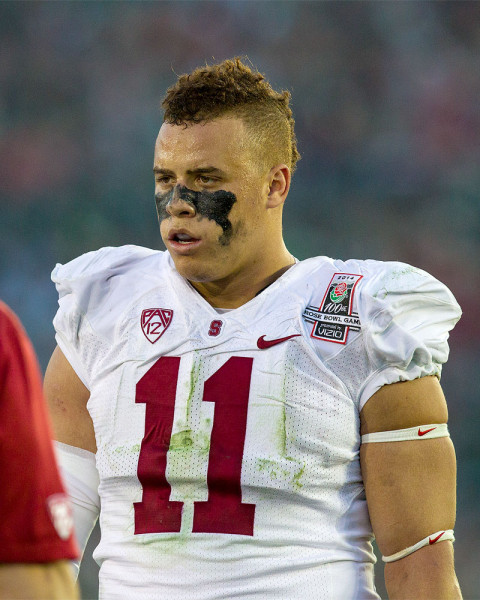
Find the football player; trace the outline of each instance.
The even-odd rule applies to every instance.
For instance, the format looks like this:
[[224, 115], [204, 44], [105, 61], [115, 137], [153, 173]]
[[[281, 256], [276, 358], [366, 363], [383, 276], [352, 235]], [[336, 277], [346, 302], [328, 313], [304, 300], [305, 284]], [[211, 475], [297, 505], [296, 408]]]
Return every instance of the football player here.
[[59, 450], [75, 506], [78, 532], [83, 543], [100, 513], [101, 540], [93, 555], [100, 565], [100, 598], [192, 600], [231, 599], [375, 599], [372, 541], [375, 534], [386, 564], [385, 575], [390, 599], [457, 599], [461, 597], [454, 571], [452, 542], [455, 517], [455, 457], [447, 426], [447, 409], [438, 378], [448, 355], [447, 335], [461, 314], [451, 291], [427, 273], [403, 263], [319, 258], [297, 261], [286, 248], [282, 235], [282, 211], [298, 156], [288, 92], [275, 92], [262, 75], [234, 58], [180, 77], [163, 99], [164, 119], [156, 142], [154, 160], [156, 206], [166, 253], [134, 246], [98, 249], [53, 270], [60, 300], [55, 322], [57, 346], [48, 368], [45, 383], [55, 425]]
[[60, 479], [52, 446], [50, 425], [42, 390], [42, 382], [34, 350], [18, 318], [4, 303], [0, 302], [0, 420], [2, 430], [0, 436], [0, 470], [2, 486], [0, 497], [1, 520], [0, 525], [0, 599], [71, 600], [78, 597], [78, 590], [73, 579], [69, 560], [78, 557], [78, 548], [73, 535], [73, 523], [71, 506]]

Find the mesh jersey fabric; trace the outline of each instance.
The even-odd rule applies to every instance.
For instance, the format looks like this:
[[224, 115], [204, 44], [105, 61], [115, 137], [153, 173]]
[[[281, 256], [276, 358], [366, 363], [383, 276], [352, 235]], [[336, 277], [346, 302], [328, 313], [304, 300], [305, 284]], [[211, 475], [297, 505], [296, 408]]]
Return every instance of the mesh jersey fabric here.
[[69, 504], [57, 469], [51, 438], [51, 432], [42, 391], [41, 376], [33, 348], [17, 317], [4, 303], [0, 302], [0, 477], [2, 484], [0, 499], [0, 540], [0, 563], [46, 562], [63, 559], [77, 558], [78, 549], [73, 536], [73, 525]]
[[[261, 294], [239, 308], [220, 315], [176, 271], [168, 254], [131, 245], [92, 252], [54, 270], [52, 277], [58, 288], [60, 307], [54, 321], [59, 346], [91, 393], [88, 408], [94, 423], [100, 484], [102, 537], [94, 556], [100, 565], [101, 598], [154, 598], [161, 592], [171, 599], [212, 600], [216, 598], [363, 598], [377, 598], [372, 579], [372, 537], [359, 463], [359, 412], [370, 396], [384, 384], [430, 375], [440, 376], [441, 364], [448, 358], [448, 333], [461, 313], [449, 289], [426, 273], [404, 264], [372, 261], [337, 261], [322, 256], [297, 263]], [[335, 573], [339, 572], [354, 585], [339, 586]]]

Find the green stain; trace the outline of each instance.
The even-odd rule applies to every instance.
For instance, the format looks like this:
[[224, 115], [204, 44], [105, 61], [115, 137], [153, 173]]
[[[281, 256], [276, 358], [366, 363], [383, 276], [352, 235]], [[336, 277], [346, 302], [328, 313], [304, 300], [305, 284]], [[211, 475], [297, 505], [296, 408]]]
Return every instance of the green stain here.
[[267, 472], [271, 479], [276, 479], [281, 478], [285, 479], [289, 477], [290, 473], [288, 470], [282, 468], [279, 462], [277, 461], [266, 459], [258, 459], [257, 465], [260, 472]]
[[287, 452], [287, 422], [286, 409], [285, 398], [281, 398], [281, 412], [278, 421], [276, 434], [278, 442], [280, 455], [286, 458]]
[[210, 449], [210, 435], [203, 432], [195, 432], [190, 429], [186, 429], [176, 433], [171, 436], [169, 451], [193, 451], [203, 453], [208, 453]]
[[[190, 519], [186, 518], [185, 512], [189, 513], [193, 511], [193, 505], [188, 505], [184, 503], [182, 518], [182, 526], [181, 531], [177, 533], [167, 534], [163, 533], [159, 534], [148, 534], [140, 536], [136, 536], [136, 541], [140, 542], [142, 546], [148, 546], [149, 551], [161, 558], [170, 560], [175, 558], [179, 551], [187, 545], [192, 540], [192, 534], [189, 528], [184, 528], [184, 523]], [[168, 567], [168, 564], [163, 564], [162, 567]]]
[[199, 382], [200, 376], [200, 372], [202, 364], [202, 360], [198, 354], [198, 351], [195, 351], [195, 355], [193, 361], [192, 367], [190, 373], [190, 378], [188, 384], [188, 395], [186, 403], [186, 420], [188, 424], [190, 422], [191, 414], [192, 403], [196, 388]]
[[194, 421], [196, 419], [192, 410], [195, 395], [199, 388], [200, 374], [202, 363], [201, 357], [198, 355], [198, 351], [195, 351], [195, 355], [190, 372], [190, 378], [184, 383], [187, 393], [184, 407], [183, 415], [179, 415], [180, 418], [175, 422], [175, 428], [181, 430], [176, 434], [171, 437], [170, 449], [174, 449], [185, 448], [194, 444], [188, 441], [193, 439], [193, 429], [196, 429]]
[[192, 432], [191, 428], [186, 430], [181, 431], [171, 436], [170, 444], [169, 449], [172, 450], [180, 450], [189, 449], [193, 445]]
[[257, 467], [260, 472], [266, 472], [272, 480], [282, 480], [287, 481], [296, 489], [300, 489], [304, 485], [300, 482], [305, 470], [305, 465], [297, 459], [289, 455], [288, 448], [294, 441], [288, 427], [287, 402], [287, 382], [293, 368], [293, 364], [288, 363], [285, 368], [283, 379], [279, 394], [276, 399], [278, 403], [280, 414], [278, 415], [275, 430], [275, 435], [277, 448], [280, 458], [276, 460], [270, 459], [257, 459]]
[[[260, 472], [267, 473], [271, 480], [283, 480], [290, 483], [296, 490], [304, 487], [300, 480], [303, 475], [306, 467], [293, 457], [284, 457], [284, 460], [262, 459], [257, 459], [257, 467]], [[288, 463], [293, 463], [292, 468], [288, 468]]]
[[114, 452], [117, 454], [124, 454], [126, 453], [131, 454], [135, 454], [139, 452], [141, 447], [140, 444], [136, 444], [132, 446], [120, 446], [116, 448], [115, 448]]
[[383, 299], [387, 297], [391, 291], [397, 291], [401, 288], [394, 287], [397, 281], [408, 275], [414, 275], [425, 278], [425, 274], [415, 267], [407, 265], [405, 267], [394, 270], [385, 274], [383, 281], [385, 285], [372, 295], [373, 297]]
[[417, 268], [408, 265], [404, 267], [404, 268], [392, 271], [390, 275], [392, 279], [397, 279], [405, 275], [411, 274], [413, 273], [418, 275], [422, 275], [422, 274]]
[[304, 486], [303, 485], [300, 481], [301, 478], [304, 473], [305, 469], [305, 466], [298, 465], [299, 469], [295, 474], [292, 481], [293, 485], [298, 489], [302, 488]]
[[287, 419], [286, 408], [287, 404], [286, 397], [286, 384], [290, 369], [290, 365], [287, 365], [285, 369], [284, 375], [280, 392], [278, 399], [280, 406], [281, 413], [279, 417], [276, 432], [280, 456], [287, 457]]

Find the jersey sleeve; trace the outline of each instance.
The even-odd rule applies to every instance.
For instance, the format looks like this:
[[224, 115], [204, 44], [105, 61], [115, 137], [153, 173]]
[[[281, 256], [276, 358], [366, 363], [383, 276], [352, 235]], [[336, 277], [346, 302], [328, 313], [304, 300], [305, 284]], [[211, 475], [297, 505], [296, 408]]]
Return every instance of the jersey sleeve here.
[[402, 263], [366, 261], [366, 273], [358, 294], [358, 311], [364, 335], [365, 350], [370, 364], [369, 374], [359, 391], [359, 410], [382, 385], [433, 375], [440, 377], [442, 365], [448, 360], [449, 348], [448, 343], [449, 333], [461, 316], [461, 310], [453, 295], [446, 286], [424, 271]]
[[73, 521], [70, 503], [65, 493], [56, 464], [49, 420], [43, 396], [41, 377], [34, 350], [18, 319], [6, 306], [0, 303], [0, 480], [2, 484], [0, 496], [0, 563], [48, 562], [55, 560], [77, 558], [79, 551], [73, 535]]
[[110, 303], [117, 306], [129, 298], [119, 297], [115, 282], [131, 268], [134, 262], [155, 253], [155, 251], [135, 246], [123, 246], [121, 247], [106, 247], [83, 255], [64, 265], [58, 263], [52, 273], [52, 280], [55, 284], [59, 295], [59, 308], [53, 322], [56, 333], [56, 342], [82, 382], [89, 390], [93, 363], [93, 354], [89, 351], [94, 348], [98, 349], [99, 345], [111, 343], [108, 337], [108, 328], [102, 326], [109, 318], [114, 316], [111, 309], [104, 310], [114, 294], [116, 298]]

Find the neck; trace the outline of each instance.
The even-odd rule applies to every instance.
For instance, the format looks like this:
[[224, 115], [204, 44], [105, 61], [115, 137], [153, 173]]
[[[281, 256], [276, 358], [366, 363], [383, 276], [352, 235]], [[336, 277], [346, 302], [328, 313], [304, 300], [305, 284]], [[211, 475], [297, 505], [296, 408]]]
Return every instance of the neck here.
[[209, 304], [216, 308], [237, 308], [248, 302], [282, 275], [296, 262], [294, 258], [284, 246], [284, 251], [272, 264], [267, 266], [262, 264], [252, 265], [250, 269], [229, 276], [223, 279], [212, 282], [198, 282], [190, 281], [191, 285], [200, 293]]

